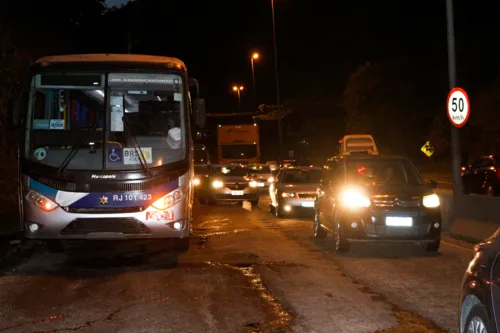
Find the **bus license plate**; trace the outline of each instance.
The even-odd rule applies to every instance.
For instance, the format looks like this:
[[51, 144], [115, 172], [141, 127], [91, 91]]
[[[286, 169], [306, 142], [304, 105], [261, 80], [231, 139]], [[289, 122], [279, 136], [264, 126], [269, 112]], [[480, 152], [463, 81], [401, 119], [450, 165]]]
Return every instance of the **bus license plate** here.
[[407, 227], [411, 227], [413, 224], [413, 219], [410, 217], [400, 217], [390, 216], [392, 217], [387, 216], [385, 221], [387, 226], [394, 226]]
[[244, 191], [232, 191], [231, 194], [233, 196], [240, 196], [244, 195]]

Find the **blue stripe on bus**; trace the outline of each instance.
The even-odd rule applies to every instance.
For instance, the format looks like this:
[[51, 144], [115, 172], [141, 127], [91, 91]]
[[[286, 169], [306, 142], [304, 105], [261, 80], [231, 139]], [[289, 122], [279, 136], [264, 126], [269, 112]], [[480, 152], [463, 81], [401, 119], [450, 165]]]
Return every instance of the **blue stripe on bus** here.
[[55, 201], [55, 200], [58, 190], [50, 187], [41, 183], [30, 178], [29, 181], [29, 185], [30, 189], [31, 189], [53, 201]]
[[68, 207], [72, 208], [94, 208], [103, 207], [115, 208], [126, 207], [149, 206], [155, 201], [179, 187], [179, 180], [175, 179], [167, 184], [156, 188], [152, 190], [132, 192], [93, 192], [75, 202]]

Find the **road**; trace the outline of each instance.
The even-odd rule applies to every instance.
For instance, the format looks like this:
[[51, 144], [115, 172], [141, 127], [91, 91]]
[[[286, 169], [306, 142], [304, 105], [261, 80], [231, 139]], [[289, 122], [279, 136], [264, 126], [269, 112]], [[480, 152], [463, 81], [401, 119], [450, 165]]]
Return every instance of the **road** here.
[[385, 244], [355, 245], [350, 253], [339, 256], [331, 255], [331, 240], [313, 241], [311, 221], [305, 217], [278, 220], [267, 211], [267, 203], [264, 197], [258, 207], [243, 206], [197, 206], [192, 249], [185, 254], [173, 255], [165, 243], [108, 243], [70, 244], [65, 254], [48, 254], [43, 244], [27, 244], [10, 253], [1, 263], [0, 290], [0, 332], [214, 332], [298, 332], [302, 333], [339, 332], [457, 332], [457, 305], [461, 278], [472, 255], [471, 246], [445, 237], [440, 254], [426, 255], [418, 244], [392, 245]]

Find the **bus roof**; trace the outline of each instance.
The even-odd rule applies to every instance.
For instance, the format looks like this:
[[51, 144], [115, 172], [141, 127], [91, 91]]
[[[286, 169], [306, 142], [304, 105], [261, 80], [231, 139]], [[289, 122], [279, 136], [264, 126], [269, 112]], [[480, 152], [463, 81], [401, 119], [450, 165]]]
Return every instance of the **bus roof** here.
[[183, 61], [179, 59], [171, 57], [154, 56], [150, 55], [120, 54], [73, 54], [71, 55], [64, 55], [48, 56], [37, 59], [35, 63], [41, 65], [46, 65], [62, 63], [134, 63], [141, 64], [139, 63], [161, 64], [170, 65], [186, 71], [186, 67]]

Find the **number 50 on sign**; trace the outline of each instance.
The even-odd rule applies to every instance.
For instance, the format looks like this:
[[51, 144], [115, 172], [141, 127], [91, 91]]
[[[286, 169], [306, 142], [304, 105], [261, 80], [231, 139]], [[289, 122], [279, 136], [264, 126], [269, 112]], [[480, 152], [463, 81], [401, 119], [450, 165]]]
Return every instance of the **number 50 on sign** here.
[[460, 128], [464, 126], [467, 122], [469, 118], [470, 112], [470, 101], [468, 96], [466, 92], [461, 88], [453, 88], [450, 92], [448, 96], [447, 103], [447, 111], [448, 117], [453, 126]]

